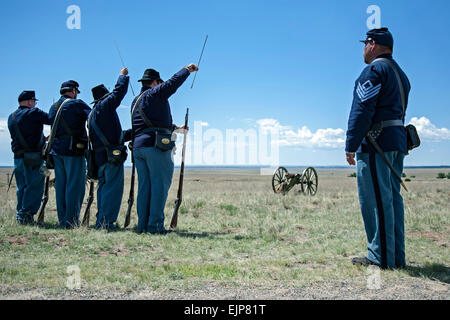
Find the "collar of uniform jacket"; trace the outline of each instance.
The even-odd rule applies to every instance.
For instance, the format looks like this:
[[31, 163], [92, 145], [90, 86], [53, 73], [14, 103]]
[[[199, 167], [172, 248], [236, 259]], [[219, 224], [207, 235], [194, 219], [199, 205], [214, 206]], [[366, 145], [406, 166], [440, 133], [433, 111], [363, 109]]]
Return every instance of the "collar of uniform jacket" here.
[[393, 58], [392, 54], [382, 54], [373, 59], [374, 60], [380, 58], [384, 58], [393, 59]]

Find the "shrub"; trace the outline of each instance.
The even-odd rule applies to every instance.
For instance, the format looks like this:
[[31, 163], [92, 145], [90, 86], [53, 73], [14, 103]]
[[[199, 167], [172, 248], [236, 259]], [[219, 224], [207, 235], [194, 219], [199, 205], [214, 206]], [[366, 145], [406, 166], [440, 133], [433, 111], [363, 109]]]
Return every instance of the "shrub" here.
[[406, 174], [404, 173], [402, 173], [402, 177], [406, 177]]
[[445, 173], [438, 173], [437, 178], [438, 179], [442, 179], [446, 178], [446, 177]]
[[447, 174], [447, 179], [450, 179], [450, 172], [448, 173]]
[[348, 177], [356, 177], [356, 173], [350, 173], [352, 174], [348, 175]]

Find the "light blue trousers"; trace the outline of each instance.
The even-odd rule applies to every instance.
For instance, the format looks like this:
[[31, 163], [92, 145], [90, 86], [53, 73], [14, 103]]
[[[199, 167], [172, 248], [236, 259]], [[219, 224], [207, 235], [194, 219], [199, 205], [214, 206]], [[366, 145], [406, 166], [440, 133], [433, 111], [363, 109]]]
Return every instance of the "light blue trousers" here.
[[117, 220], [120, 210], [124, 187], [124, 165], [117, 165], [107, 162], [100, 167], [98, 174], [99, 174], [97, 196], [97, 203], [98, 209], [96, 225], [96, 229], [104, 228], [108, 229], [112, 228]]
[[165, 217], [164, 212], [165, 205], [172, 180], [174, 169], [174, 164], [171, 155], [171, 151], [164, 152], [152, 147], [147, 148], [142, 148], [134, 150], [134, 156], [139, 182], [137, 202], [138, 224], [138, 232], [148, 232], [153, 233], [165, 231], [164, 222]]
[[[384, 268], [402, 267], [406, 265], [405, 252], [404, 225], [404, 210], [403, 199], [400, 193], [400, 182], [391, 172], [389, 167], [379, 155], [374, 153], [357, 153], [357, 176], [359, 200], [367, 238], [368, 246], [368, 259], [378, 264]], [[404, 153], [396, 151], [394, 152], [385, 152], [386, 157], [397, 173], [401, 176], [403, 169]]]
[[84, 157], [58, 156], [54, 156], [55, 172], [55, 186], [57, 209], [59, 222], [60, 226], [68, 228], [75, 227], [80, 225], [80, 213], [85, 193], [86, 181], [86, 161]]
[[23, 159], [14, 159], [15, 171], [15, 175], [17, 187], [16, 193], [17, 195], [17, 211], [16, 218], [21, 223], [30, 223], [34, 221], [34, 216], [39, 209], [44, 191], [44, 182], [45, 178], [39, 171], [40, 167], [33, 169], [26, 167]]

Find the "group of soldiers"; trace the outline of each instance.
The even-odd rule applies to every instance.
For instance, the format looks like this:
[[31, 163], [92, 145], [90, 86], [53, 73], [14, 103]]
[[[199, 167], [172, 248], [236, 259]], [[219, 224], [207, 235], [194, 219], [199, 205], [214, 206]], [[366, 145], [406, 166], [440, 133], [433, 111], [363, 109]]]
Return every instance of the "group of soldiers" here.
[[[178, 72], [169, 80], [164, 82], [157, 71], [150, 69], [146, 70], [143, 77], [141, 94], [134, 99], [132, 107], [132, 130], [123, 133], [116, 110], [127, 91], [128, 83], [127, 70], [123, 69], [114, 91], [110, 93], [103, 85], [93, 89], [95, 107], [91, 110], [83, 101], [77, 99], [78, 85], [75, 81], [64, 82], [61, 88], [61, 99], [51, 107], [49, 114], [35, 108], [35, 92], [23, 92], [19, 97], [20, 107], [9, 119], [17, 182], [17, 220], [21, 223], [31, 223], [42, 198], [43, 178], [39, 172], [40, 158], [35, 168], [30, 167], [23, 157], [31, 151], [41, 150], [45, 140], [42, 133], [43, 124], [52, 125], [54, 131], [58, 110], [62, 108], [62, 116], [51, 151], [54, 159], [58, 216], [61, 227], [71, 227], [79, 225], [79, 214], [84, 195], [86, 163], [84, 157], [77, 148], [87, 136], [84, 123], [88, 120], [89, 138], [95, 151], [95, 162], [99, 167], [98, 210], [96, 228], [114, 229], [122, 199], [124, 174], [123, 167], [124, 142], [131, 140], [135, 164], [138, 172], [139, 186], [137, 205], [139, 232], [164, 233], [164, 208], [174, 169], [170, 151], [174, 143], [168, 143], [170, 135], [177, 127], [173, 125], [168, 99], [197, 67], [191, 64]], [[353, 259], [352, 263], [365, 266], [376, 265], [385, 268], [400, 268], [406, 265], [405, 253], [404, 210], [399, 181], [394, 173], [402, 174], [404, 158], [407, 153], [407, 139], [404, 124], [408, 97], [411, 87], [408, 78], [392, 57], [394, 44], [393, 36], [386, 27], [368, 31], [364, 44], [364, 60], [367, 65], [355, 84], [353, 102], [349, 118], [345, 152], [348, 164], [357, 166], [357, 180], [360, 206], [367, 237], [368, 252], [365, 257]]]
[[[123, 67], [113, 91], [109, 92], [103, 84], [93, 88], [93, 109], [77, 97], [80, 92], [78, 82], [71, 80], [63, 83], [60, 90], [61, 98], [52, 105], [47, 113], [36, 107], [36, 95], [34, 91], [24, 91], [18, 96], [19, 108], [8, 117], [8, 126], [12, 141], [11, 145], [14, 156], [14, 170], [17, 187], [17, 208], [16, 219], [21, 224], [33, 224], [41, 203], [44, 191], [44, 174], [48, 168], [54, 169], [56, 202], [59, 225], [63, 228], [74, 228], [80, 226], [80, 213], [85, 194], [86, 171], [95, 171], [95, 177], [98, 178], [96, 228], [111, 231], [118, 229], [117, 220], [121, 205], [124, 186], [124, 163], [128, 157], [126, 142], [130, 142], [129, 147], [132, 151], [138, 174], [139, 192], [137, 200], [138, 222], [138, 233], [146, 232], [155, 234], [168, 233], [164, 227], [164, 209], [174, 170], [172, 133], [177, 130], [188, 130], [174, 125], [168, 100], [184, 82], [192, 72], [199, 71], [197, 66], [191, 64], [183, 68], [167, 81], [162, 80], [159, 73], [153, 69], [147, 69], [140, 81], [142, 85], [141, 93], [135, 98], [131, 107], [132, 121], [132, 129], [123, 131], [117, 110], [127, 93], [129, 82], [128, 70]], [[51, 125], [51, 134], [45, 138], [43, 131], [44, 125]], [[168, 137], [169, 144], [166, 139], [161, 142], [161, 137]]]

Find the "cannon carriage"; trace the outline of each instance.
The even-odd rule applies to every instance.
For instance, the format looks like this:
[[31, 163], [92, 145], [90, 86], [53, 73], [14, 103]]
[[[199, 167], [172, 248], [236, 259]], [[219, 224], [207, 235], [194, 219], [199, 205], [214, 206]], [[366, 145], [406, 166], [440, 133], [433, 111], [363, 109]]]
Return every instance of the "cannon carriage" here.
[[272, 185], [273, 191], [277, 194], [281, 194], [285, 195], [297, 185], [300, 185], [300, 189], [299, 192], [311, 196], [315, 196], [317, 192], [318, 188], [318, 176], [316, 171], [314, 168], [310, 167], [304, 170], [302, 174], [293, 174], [289, 173], [287, 169], [283, 167], [279, 167], [275, 172], [272, 179]]

